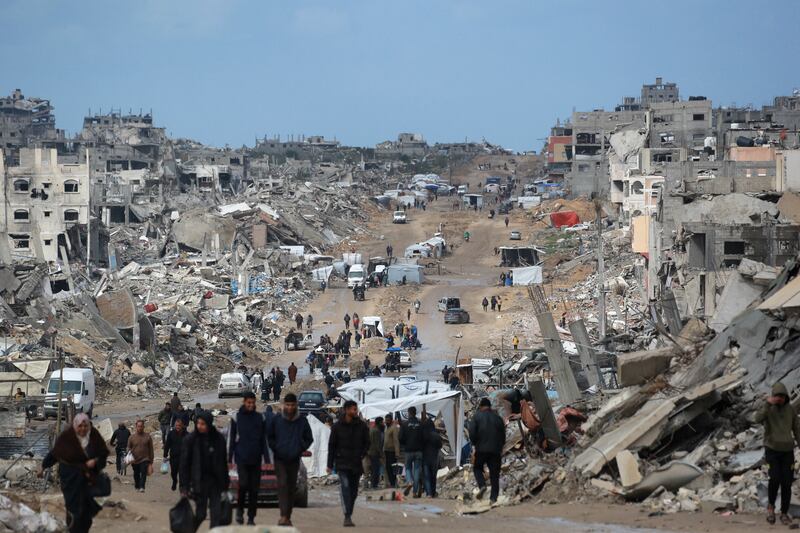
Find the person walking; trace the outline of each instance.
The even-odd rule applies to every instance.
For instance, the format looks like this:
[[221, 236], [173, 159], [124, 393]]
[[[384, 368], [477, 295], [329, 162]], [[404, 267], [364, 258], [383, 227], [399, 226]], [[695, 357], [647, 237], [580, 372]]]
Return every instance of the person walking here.
[[352, 518], [354, 506], [358, 493], [359, 481], [363, 471], [362, 462], [369, 448], [369, 429], [364, 421], [359, 417], [357, 402], [348, 399], [343, 406], [343, 415], [332, 427], [329, 439], [328, 448], [327, 470], [330, 475], [335, 467], [340, 483], [341, 499], [344, 516], [343, 527], [355, 527]]
[[285, 397], [280, 414], [273, 417], [268, 429], [268, 441], [274, 455], [276, 473], [278, 485], [278, 494], [280, 514], [279, 526], [292, 526], [291, 518], [293, 509], [300, 463], [302, 455], [313, 443], [313, 435], [307, 418], [299, 414], [296, 394], [290, 393]]
[[166, 402], [164, 407], [158, 414], [158, 420], [161, 432], [162, 438], [163, 443], [166, 439], [167, 434], [169, 431], [171, 426], [173, 413], [172, 414], [171, 402]]
[[421, 420], [424, 444], [423, 455], [423, 478], [426, 495], [431, 498], [436, 498], [438, 495], [437, 490], [437, 475], [439, 467], [439, 456], [442, 445], [442, 439], [435, 427], [433, 420], [423, 411]]
[[406, 481], [413, 490], [413, 494], [414, 498], [420, 498], [422, 491], [421, 477], [422, 473], [422, 465], [424, 446], [424, 436], [420, 420], [416, 416], [417, 411], [416, 407], [412, 406], [407, 409], [408, 415], [408, 420], [401, 426], [399, 438], [400, 442], [404, 447], [405, 453], [405, 471]]
[[290, 365], [287, 370], [288, 377], [290, 385], [294, 384], [296, 380], [297, 374], [298, 369], [294, 362], [291, 362]]
[[397, 481], [394, 466], [400, 455], [399, 430], [400, 432], [399, 423], [393, 422], [393, 414], [389, 413], [384, 417], [385, 423], [385, 428], [383, 436], [383, 444], [384, 464], [386, 475], [386, 483], [387, 487], [393, 488], [397, 486]]
[[164, 442], [163, 451], [163, 461], [169, 460], [172, 483], [171, 490], [175, 491], [177, 487], [180, 468], [180, 459], [183, 442], [187, 432], [182, 420], [177, 420], [174, 428], [170, 430]]
[[505, 284], [506, 276], [505, 272], [501, 272], [500, 277], [500, 286], [504, 286]]
[[179, 407], [183, 406], [182, 405], [180, 398], [178, 396], [178, 391], [174, 392], [173, 396], [170, 400], [170, 405], [173, 412], [173, 413], [178, 411]]
[[228, 462], [235, 463], [239, 480], [239, 484], [236, 517], [236, 523], [241, 525], [244, 521], [244, 508], [246, 502], [248, 513], [247, 525], [254, 525], [258, 501], [258, 491], [260, 486], [262, 458], [265, 462], [269, 462], [269, 455], [267, 451], [266, 435], [267, 431], [265, 419], [256, 409], [256, 395], [251, 392], [246, 392], [243, 396], [242, 404], [230, 423], [229, 438]]
[[280, 401], [280, 397], [285, 380], [285, 376], [283, 372], [278, 367], [272, 382], [273, 390], [273, 398], [275, 402]]
[[506, 229], [509, 225], [510, 220], [508, 216], [506, 216], [504, 220], [505, 225]]
[[66, 512], [66, 520], [67, 528], [70, 533], [87, 533], [91, 528], [94, 516], [101, 510], [101, 506], [96, 503], [90, 492], [90, 488], [94, 486], [107, 463], [108, 449], [99, 431], [93, 427], [87, 414], [79, 413], [73, 419], [72, 424], [58, 436], [52, 448], [43, 459], [37, 475], [42, 478], [45, 469], [58, 465], [58, 471]]
[[374, 424], [369, 431], [369, 440], [370, 442], [367, 454], [370, 462], [370, 485], [372, 489], [377, 489], [380, 481], [381, 466], [381, 462], [383, 454], [384, 434], [383, 417], [379, 416], [375, 418]]
[[[202, 403], [196, 402], [195, 406], [190, 415], [190, 421], [194, 424], [196, 424], [197, 419], [200, 413], [204, 412], [203, 411], [201, 404]], [[185, 426], [185, 430], [188, 432], [189, 429], [188, 426]], [[263, 380], [263, 375], [262, 378]]]
[[347, 313], [346, 313], [343, 318], [344, 323], [345, 327], [345, 330], [348, 330], [349, 328], [351, 318], [349, 314]]
[[174, 427], [176, 421], [180, 420], [184, 423], [184, 427], [188, 427], [190, 420], [190, 412], [184, 409], [183, 405], [179, 405], [177, 409], [172, 411], [171, 423], [170, 426]]
[[144, 421], [140, 419], [135, 422], [135, 432], [130, 437], [128, 441], [128, 449], [131, 453], [133, 458], [132, 464], [134, 481], [134, 488], [139, 492], [145, 492], [146, 480], [148, 475], [151, 475], [153, 471], [154, 449], [152, 438], [149, 433], [144, 432]]
[[514, 335], [512, 339], [513, 350], [516, 351], [518, 350], [519, 342], [520, 342], [518, 337], [516, 336], [518, 335]]
[[125, 457], [127, 450], [128, 441], [131, 434], [125, 422], [120, 422], [117, 429], [114, 431], [110, 440], [110, 445], [115, 447], [116, 457], [116, 470], [119, 475], [126, 475], [127, 466], [125, 463]]
[[411, 308], [407, 309], [407, 321], [411, 322], [410, 321], [411, 313], [411, 309], [409, 309]]
[[391, 260], [393, 252], [393, 249], [391, 244], [388, 244], [386, 248], [386, 251], [388, 259]]
[[360, 318], [357, 312], [354, 312], [352, 318], [353, 328], [354, 330], [358, 330], [360, 325]]
[[304, 320], [303, 316], [298, 312], [295, 316], [295, 320], [296, 326], [299, 331], [302, 331], [302, 328]]
[[225, 438], [213, 425], [213, 416], [209, 411], [203, 411], [198, 417], [194, 431], [185, 438], [181, 455], [179, 482], [181, 496], [190, 497], [196, 502], [195, 517], [195, 529], [196, 531], [209, 513], [210, 515], [210, 529], [220, 525], [222, 494], [229, 489], [229, 479]]
[[763, 424], [764, 432], [765, 459], [769, 467], [767, 522], [775, 524], [775, 507], [779, 489], [781, 498], [780, 517], [781, 524], [792, 525], [792, 520], [788, 513], [791, 500], [795, 444], [800, 445], [800, 420], [797, 413], [790, 403], [790, 398], [787, 389], [783, 383], [777, 382], [772, 387], [771, 394], [765, 401], [755, 416], [755, 422]]
[[489, 302], [487, 298], [485, 296], [482, 301], [482, 307], [484, 312], [486, 312], [488, 310]]
[[501, 310], [502, 302], [500, 297], [497, 297], [497, 311], [500, 312], [501, 312]]
[[490, 302], [491, 310], [495, 312], [497, 304], [497, 300], [496, 296], [493, 295], [490, 300]]
[[474, 473], [479, 490], [479, 500], [485, 492], [486, 484], [483, 467], [488, 466], [491, 486], [490, 499], [491, 504], [496, 503], [499, 492], [499, 480], [502, 450], [505, 443], [505, 426], [501, 417], [491, 409], [491, 401], [485, 397], [480, 400], [479, 410], [473, 417], [469, 424], [468, 429], [470, 440], [475, 450]]
[[309, 332], [311, 332], [313, 324], [313, 318], [311, 314], [308, 314], [306, 320], [306, 327]]

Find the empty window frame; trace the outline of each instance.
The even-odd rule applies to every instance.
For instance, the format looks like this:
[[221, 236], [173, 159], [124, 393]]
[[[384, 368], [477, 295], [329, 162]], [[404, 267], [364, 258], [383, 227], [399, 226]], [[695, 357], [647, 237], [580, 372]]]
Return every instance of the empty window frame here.
[[64, 193], [79, 193], [79, 182], [75, 180], [66, 180], [64, 183]]
[[723, 249], [725, 255], [741, 255], [745, 254], [745, 250], [746, 246], [745, 242], [741, 241], [725, 241], [724, 244], [724, 251]]
[[13, 187], [15, 192], [28, 192], [30, 188], [30, 181], [26, 179], [17, 179], [13, 181]]
[[13, 213], [13, 217], [15, 222], [29, 222], [30, 218], [29, 217], [29, 211], [26, 209], [16, 209]]
[[67, 222], [77, 222], [79, 219], [79, 211], [74, 209], [66, 209], [64, 212], [64, 221]]
[[705, 114], [703, 113], [694, 113], [692, 116], [692, 120], [695, 121], [704, 121], [705, 119]]

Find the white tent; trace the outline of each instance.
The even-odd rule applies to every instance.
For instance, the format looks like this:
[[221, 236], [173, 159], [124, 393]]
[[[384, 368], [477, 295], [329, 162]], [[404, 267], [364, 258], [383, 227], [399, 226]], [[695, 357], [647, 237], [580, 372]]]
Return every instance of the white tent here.
[[316, 281], [321, 281], [323, 280], [327, 282], [335, 267], [331, 266], [327, 266], [312, 270], [312, 278]]
[[455, 455], [456, 465], [461, 463], [461, 450], [463, 446], [464, 415], [461, 395], [460, 391], [448, 391], [439, 393], [414, 396], [359, 405], [360, 412], [364, 418], [369, 419], [400, 411], [405, 411], [414, 405], [420, 413], [423, 407], [431, 416], [441, 415], [444, 423], [448, 440]]
[[513, 276], [513, 285], [523, 285], [542, 284], [542, 266], [530, 266], [532, 267], [513, 268], [511, 269]]
[[449, 390], [449, 386], [443, 383], [431, 381], [415, 381], [412, 377], [384, 378], [373, 377], [364, 379], [354, 380], [337, 389], [340, 395], [346, 400], [353, 400], [359, 403], [369, 403], [419, 395], [444, 392]]
[[304, 464], [306, 468], [309, 478], [322, 477], [327, 475], [327, 467], [328, 445], [330, 434], [330, 428], [321, 422], [316, 416], [308, 415], [307, 419], [311, 428], [313, 437], [313, 443], [310, 449], [311, 456], [302, 458]]

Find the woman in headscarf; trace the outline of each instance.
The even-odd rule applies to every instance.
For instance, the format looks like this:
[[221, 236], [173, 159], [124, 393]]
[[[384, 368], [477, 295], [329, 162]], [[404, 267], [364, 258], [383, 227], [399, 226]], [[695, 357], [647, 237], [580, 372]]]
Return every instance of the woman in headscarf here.
[[53, 447], [43, 460], [40, 473], [58, 463], [61, 487], [65, 502], [68, 529], [70, 533], [84, 533], [90, 530], [93, 518], [101, 509], [90, 494], [90, 488], [106, 465], [109, 451], [100, 433], [92, 426], [88, 416], [82, 413], [75, 416], [71, 426], [58, 436]]

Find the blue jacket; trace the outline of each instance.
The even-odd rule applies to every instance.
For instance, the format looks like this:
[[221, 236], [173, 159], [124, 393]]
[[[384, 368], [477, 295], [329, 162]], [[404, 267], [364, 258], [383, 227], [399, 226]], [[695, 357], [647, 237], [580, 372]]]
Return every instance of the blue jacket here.
[[266, 443], [266, 423], [262, 414], [257, 411], [249, 412], [241, 406], [235, 418], [231, 420], [230, 431], [229, 461], [234, 457], [236, 465], [262, 465], [262, 456], [265, 462], [269, 463], [269, 456]]
[[299, 460], [302, 455], [313, 443], [313, 437], [311, 429], [306, 417], [298, 414], [292, 419], [288, 419], [283, 414], [273, 416], [268, 429], [268, 442], [276, 460], [284, 462]]

